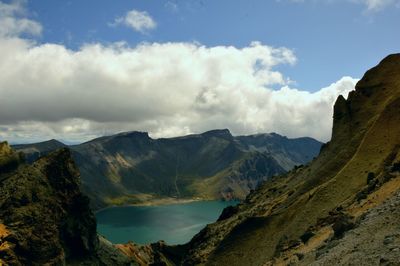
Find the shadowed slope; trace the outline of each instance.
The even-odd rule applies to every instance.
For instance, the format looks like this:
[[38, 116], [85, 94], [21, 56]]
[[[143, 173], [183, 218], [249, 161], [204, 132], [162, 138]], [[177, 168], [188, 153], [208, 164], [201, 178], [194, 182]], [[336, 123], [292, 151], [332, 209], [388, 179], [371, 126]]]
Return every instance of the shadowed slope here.
[[[5, 173], [0, 167], [0, 265], [62, 265], [66, 264], [71, 265], [129, 265], [129, 259], [111, 245], [97, 236], [95, 218], [89, 207], [89, 199], [79, 191], [79, 173], [73, 161], [69, 149], [63, 148], [38, 160], [32, 165], [25, 165], [21, 159], [16, 162], [17, 166]], [[6, 143], [0, 143], [0, 161], [4, 161], [8, 158], [18, 158], [18, 154], [13, 151]]]
[[[103, 207], [108, 205], [131, 204], [161, 199], [166, 200], [181, 198], [225, 199], [238, 198], [242, 199], [261, 182], [272, 176], [283, 173], [294, 166], [309, 162], [319, 151], [321, 143], [309, 138], [290, 139], [276, 134], [262, 134], [251, 136], [233, 137], [228, 130], [213, 130], [205, 133], [173, 138], [151, 139], [146, 132], [129, 132], [100, 138], [78, 145], [70, 146], [82, 176], [82, 189], [90, 197], [95, 208]], [[19, 145], [15, 147], [26, 153], [29, 158], [34, 157], [42, 148], [46, 148], [42, 153], [48, 152], [47, 147], [41, 143], [37, 145]]]

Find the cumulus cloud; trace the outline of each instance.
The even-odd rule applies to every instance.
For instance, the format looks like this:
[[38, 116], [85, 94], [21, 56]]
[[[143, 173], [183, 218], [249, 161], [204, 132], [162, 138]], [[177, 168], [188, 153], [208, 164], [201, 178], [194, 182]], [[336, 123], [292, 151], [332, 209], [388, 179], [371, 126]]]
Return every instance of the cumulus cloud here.
[[[171, 136], [227, 127], [235, 134], [245, 134], [274, 131], [290, 136], [311, 136], [324, 140], [329, 139], [331, 127], [332, 105], [339, 94], [345, 94], [354, 87], [356, 79], [344, 78], [328, 87], [314, 93], [289, 88], [283, 74], [273, 69], [277, 65], [295, 63], [296, 59], [292, 51], [285, 48], [273, 48], [257, 42], [241, 49], [226, 46], [210, 47], [189, 43], [143, 44], [133, 48], [122, 44], [107, 46], [96, 44], [87, 45], [76, 51], [69, 50], [61, 45], [51, 44], [37, 45], [22, 39], [0, 39], [0, 124], [13, 130], [0, 133], [2, 138], [28, 137], [33, 131], [40, 135], [79, 139], [124, 130], [148, 130], [154, 137]], [[283, 87], [279, 90], [268, 89], [277, 84]]]
[[[41, 140], [51, 138], [66, 139], [72, 141], [83, 141], [97, 136], [132, 130], [148, 131], [154, 137], [167, 137], [201, 132], [217, 128], [228, 128], [235, 134], [249, 134], [273, 131], [291, 137], [310, 136], [327, 141], [330, 137], [333, 103], [339, 94], [345, 95], [354, 88], [356, 80], [347, 76], [325, 88], [313, 93], [290, 87], [289, 79], [275, 69], [282, 64], [295, 64], [297, 59], [291, 50], [283, 47], [276, 48], [255, 41], [246, 47], [221, 46], [209, 47], [196, 43], [145, 43], [132, 47], [124, 43], [105, 45], [97, 43], [86, 45], [77, 50], [71, 50], [60, 44], [40, 44], [14, 35], [0, 36], [0, 139], [7, 139], [14, 142]], [[282, 87], [278, 91], [271, 88]]]
[[147, 32], [149, 30], [156, 28], [157, 24], [149, 14], [145, 11], [131, 10], [126, 13], [125, 16], [116, 18], [114, 22], [115, 23], [110, 24], [114, 26], [118, 25], [122, 25], [121, 24], [131, 28], [136, 31], [143, 33]]

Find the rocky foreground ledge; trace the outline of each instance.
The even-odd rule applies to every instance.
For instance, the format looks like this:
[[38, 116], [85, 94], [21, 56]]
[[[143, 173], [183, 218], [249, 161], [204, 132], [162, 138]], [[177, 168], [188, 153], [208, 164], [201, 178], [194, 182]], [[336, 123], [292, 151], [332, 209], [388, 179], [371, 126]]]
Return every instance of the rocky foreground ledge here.
[[5, 142], [0, 144], [0, 265], [45, 265], [130, 265], [131, 260], [105, 240], [98, 237], [96, 231], [96, 220], [89, 206], [89, 199], [79, 191], [79, 173], [71, 157], [70, 151], [64, 148], [40, 159], [32, 165], [24, 164], [22, 156], [11, 149], [8, 144]]

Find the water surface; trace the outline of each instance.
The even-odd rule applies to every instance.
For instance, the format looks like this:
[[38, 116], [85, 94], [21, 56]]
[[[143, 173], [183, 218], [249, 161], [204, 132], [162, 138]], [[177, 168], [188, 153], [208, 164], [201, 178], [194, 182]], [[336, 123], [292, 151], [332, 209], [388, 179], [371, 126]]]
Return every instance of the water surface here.
[[163, 240], [170, 244], [182, 244], [187, 242], [207, 224], [216, 221], [223, 209], [228, 206], [237, 204], [239, 202], [233, 201], [228, 202], [224, 201], [199, 201], [189, 203], [165, 205], [159, 206], [137, 206], [115, 207], [106, 209], [96, 214], [97, 222], [97, 231], [113, 243], [124, 243], [131, 241], [141, 244], [146, 244], [155, 242], [159, 240]]

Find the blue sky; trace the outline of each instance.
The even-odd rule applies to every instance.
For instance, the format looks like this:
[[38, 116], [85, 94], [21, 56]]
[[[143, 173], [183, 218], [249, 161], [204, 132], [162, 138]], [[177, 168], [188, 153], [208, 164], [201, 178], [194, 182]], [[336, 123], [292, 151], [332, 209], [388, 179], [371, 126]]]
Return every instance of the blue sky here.
[[[345, 76], [361, 77], [365, 70], [373, 66], [386, 55], [399, 51], [400, 37], [398, 28], [400, 24], [400, 9], [392, 6], [369, 10], [366, 4], [349, 1], [297, 1], [229, 0], [210, 1], [202, 0], [180, 1], [146, 0], [126, 1], [107, 1], [103, 0], [67, 1], [41, 0], [28, 2], [29, 9], [37, 20], [45, 27], [40, 41], [62, 43], [71, 48], [76, 49], [84, 43], [93, 42], [107, 43], [126, 40], [131, 46], [143, 42], [191, 42], [195, 41], [208, 46], [226, 45], [225, 46], [245, 47], [253, 41], [258, 41], [276, 47], [282, 46], [293, 49], [298, 59], [297, 65], [292, 66], [281, 66], [282, 71], [293, 80], [297, 82], [297, 86], [305, 90], [315, 91]], [[128, 27], [110, 27], [108, 24], [131, 9], [148, 12], [158, 26], [144, 34], [133, 31]]]
[[74, 142], [85, 141], [99, 136], [134, 130], [146, 131], [154, 138], [198, 133], [217, 128], [228, 128], [235, 135], [275, 132], [290, 137], [310, 136], [326, 142], [331, 136], [333, 105], [338, 95], [347, 96], [363, 73], [389, 54], [399, 51], [400, 0], [274, 0], [269, 1], [141, 0], [132, 1], [78, 0], [67, 1], [55, 0], [0, 0], [0, 139], [17, 143], [38, 141], [54, 138]]

